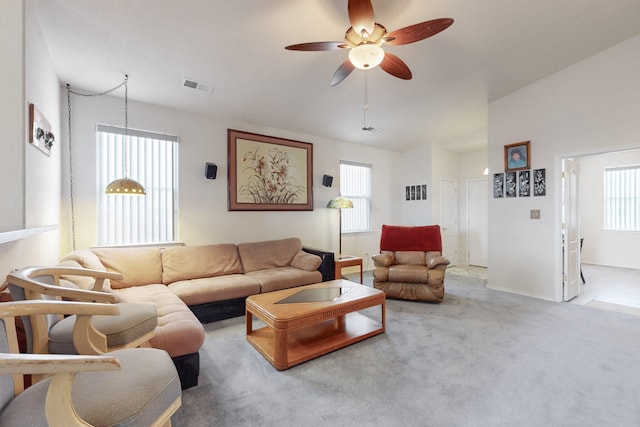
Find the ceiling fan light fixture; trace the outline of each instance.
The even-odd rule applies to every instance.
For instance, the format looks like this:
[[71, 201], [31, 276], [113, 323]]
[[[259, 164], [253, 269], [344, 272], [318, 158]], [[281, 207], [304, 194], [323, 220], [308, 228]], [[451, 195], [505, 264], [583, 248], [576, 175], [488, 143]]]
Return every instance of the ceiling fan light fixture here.
[[385, 54], [384, 50], [378, 44], [364, 43], [351, 49], [348, 55], [350, 62], [357, 68], [363, 70], [368, 70], [376, 67], [383, 61]]

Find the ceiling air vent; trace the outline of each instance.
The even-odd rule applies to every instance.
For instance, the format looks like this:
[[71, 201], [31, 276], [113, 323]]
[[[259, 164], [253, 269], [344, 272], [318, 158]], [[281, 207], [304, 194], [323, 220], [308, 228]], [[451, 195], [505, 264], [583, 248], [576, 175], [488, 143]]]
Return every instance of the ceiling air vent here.
[[210, 94], [213, 92], [215, 85], [186, 78], [183, 78], [182, 83], [183, 86], [189, 88], [209, 93]]

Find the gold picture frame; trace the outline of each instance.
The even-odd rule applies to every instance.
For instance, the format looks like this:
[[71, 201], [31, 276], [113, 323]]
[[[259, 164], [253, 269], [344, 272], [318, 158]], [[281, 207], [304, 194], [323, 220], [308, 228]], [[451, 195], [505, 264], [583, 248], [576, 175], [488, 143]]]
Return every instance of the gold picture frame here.
[[228, 210], [233, 211], [306, 211], [313, 210], [313, 190], [312, 186], [313, 144], [309, 143], [236, 130], [228, 129]]
[[506, 172], [516, 171], [530, 169], [530, 141], [525, 141], [504, 146], [504, 163]]

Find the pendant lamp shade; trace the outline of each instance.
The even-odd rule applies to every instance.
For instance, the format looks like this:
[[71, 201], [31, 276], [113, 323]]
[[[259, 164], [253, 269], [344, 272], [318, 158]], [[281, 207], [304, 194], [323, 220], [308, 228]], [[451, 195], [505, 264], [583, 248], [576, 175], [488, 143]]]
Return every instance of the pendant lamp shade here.
[[136, 181], [132, 179], [126, 178], [121, 178], [113, 181], [107, 186], [105, 190], [105, 194], [124, 195], [146, 195], [145, 188], [141, 184]]

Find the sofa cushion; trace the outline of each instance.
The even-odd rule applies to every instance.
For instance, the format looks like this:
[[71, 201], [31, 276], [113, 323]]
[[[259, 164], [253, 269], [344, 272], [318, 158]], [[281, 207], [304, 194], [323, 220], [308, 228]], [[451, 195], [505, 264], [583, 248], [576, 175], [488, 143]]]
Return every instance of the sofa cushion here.
[[[97, 256], [91, 250], [85, 249], [77, 250], [71, 252], [61, 259], [59, 265], [67, 267], [78, 267], [95, 270], [106, 271], [105, 267]], [[93, 277], [64, 275], [60, 278], [72, 282], [79, 288], [87, 290], [92, 288], [94, 281]], [[104, 290], [106, 290], [110, 287], [109, 279], [106, 279], [103, 286]]]
[[152, 347], [165, 350], [172, 357], [180, 356], [198, 352], [204, 342], [205, 334], [203, 326], [182, 300], [165, 285], [161, 284], [153, 284], [155, 285], [139, 286], [120, 289], [114, 292], [120, 293], [123, 300], [129, 302], [142, 302], [155, 304], [158, 317], [158, 322], [154, 336], [149, 342]]
[[400, 265], [394, 265], [388, 268], [388, 281], [393, 282], [420, 283], [427, 284], [429, 276], [429, 267], [417, 265], [402, 264]]
[[294, 287], [322, 282], [322, 275], [318, 270], [308, 271], [290, 267], [279, 267], [262, 270], [253, 271], [246, 273], [246, 276], [256, 280], [260, 283], [261, 293], [269, 292]]
[[423, 265], [426, 265], [426, 253], [423, 251], [394, 251], [395, 264], [400, 264]]
[[231, 274], [242, 273], [242, 267], [236, 246], [235, 244], [217, 244], [219, 245], [196, 246], [177, 246], [164, 249], [161, 254], [162, 260], [162, 283], [169, 284], [177, 281], [209, 277], [213, 277]]
[[185, 303], [190, 306], [212, 302], [221, 301], [245, 297], [260, 293], [261, 289], [260, 284], [257, 280], [242, 274], [231, 274], [223, 276], [195, 279], [173, 282], [167, 286], [173, 292]]
[[316, 255], [308, 253], [302, 250], [296, 254], [291, 263], [292, 267], [304, 270], [309, 271], [317, 270], [322, 263], [322, 258]]
[[442, 247], [440, 227], [438, 225], [418, 226], [404, 226], [382, 225], [380, 245], [380, 250], [388, 250], [399, 251], [397, 250], [410, 251], [418, 250], [425, 251], [441, 251]]
[[115, 289], [152, 284], [157, 284], [162, 283], [161, 249], [154, 247], [122, 247], [120, 248], [95, 248], [90, 250], [98, 256], [107, 271], [120, 272], [124, 276], [122, 281], [111, 280], [111, 288]]
[[[106, 336], [108, 348], [121, 347], [143, 336], [153, 330], [158, 325], [156, 308], [153, 304], [141, 303], [119, 303], [120, 314], [116, 316], [104, 315], [95, 315], [91, 317], [91, 323], [97, 330]], [[64, 318], [55, 324], [49, 331], [49, 352], [56, 354], [77, 354], [73, 341], [73, 331], [77, 316], [73, 315]]]
[[289, 266], [295, 256], [302, 248], [302, 244], [299, 238], [288, 238], [284, 239], [258, 242], [243, 243], [237, 245], [244, 273], [248, 272], [273, 268]]

